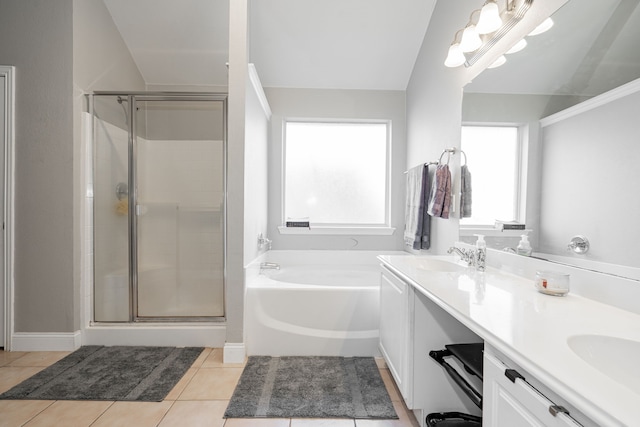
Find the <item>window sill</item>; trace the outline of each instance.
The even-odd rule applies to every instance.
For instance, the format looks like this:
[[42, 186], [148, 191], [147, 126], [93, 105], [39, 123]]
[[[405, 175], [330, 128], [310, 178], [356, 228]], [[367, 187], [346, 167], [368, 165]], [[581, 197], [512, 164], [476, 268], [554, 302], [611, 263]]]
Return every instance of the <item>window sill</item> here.
[[519, 230], [502, 230], [494, 228], [468, 227], [460, 227], [459, 232], [459, 236], [473, 236], [477, 234], [481, 234], [485, 236], [496, 237], [518, 237], [523, 234], [530, 233], [534, 230], [529, 229]]
[[340, 227], [318, 226], [314, 226], [309, 228], [303, 227], [291, 227], [279, 226], [278, 229], [280, 234], [299, 235], [392, 235], [395, 231], [395, 227]]

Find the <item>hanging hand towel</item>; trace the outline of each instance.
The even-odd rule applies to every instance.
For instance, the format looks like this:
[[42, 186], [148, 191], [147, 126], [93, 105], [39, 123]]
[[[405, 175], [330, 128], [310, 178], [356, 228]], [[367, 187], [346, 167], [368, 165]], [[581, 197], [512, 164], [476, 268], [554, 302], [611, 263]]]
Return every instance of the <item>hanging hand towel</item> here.
[[451, 199], [451, 174], [447, 164], [443, 165], [438, 165], [432, 185], [431, 192], [429, 197], [428, 210], [429, 215], [435, 217], [448, 218], [450, 209]]
[[423, 207], [422, 224], [422, 230], [420, 234], [421, 238], [420, 249], [430, 249], [430, 225], [431, 217], [428, 213], [428, 204], [431, 186], [430, 183], [429, 167], [427, 164], [423, 169], [423, 173], [422, 198], [421, 198]]
[[[425, 222], [424, 222], [426, 206], [426, 194], [428, 194], [428, 168], [422, 165], [410, 169], [407, 173], [406, 186], [405, 225], [404, 238], [405, 244], [416, 250], [423, 249], [428, 249], [429, 241], [429, 224], [427, 220], [426, 236], [425, 240]], [[426, 243], [427, 247], [423, 247]]]
[[460, 209], [460, 218], [467, 218], [472, 216], [472, 196], [471, 175], [466, 164], [461, 167], [461, 186]]

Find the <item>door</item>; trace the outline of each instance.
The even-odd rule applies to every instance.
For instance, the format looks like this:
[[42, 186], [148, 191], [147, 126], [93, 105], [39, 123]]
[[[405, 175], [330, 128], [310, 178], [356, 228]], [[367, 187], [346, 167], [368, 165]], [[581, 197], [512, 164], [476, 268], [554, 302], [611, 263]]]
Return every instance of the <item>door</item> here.
[[[11, 318], [12, 314], [11, 308], [8, 304], [13, 293], [11, 277], [11, 252], [5, 253], [5, 248], [13, 248], [11, 222], [12, 218], [10, 205], [5, 206], [5, 200], [12, 200], [13, 194], [12, 186], [13, 180], [11, 175], [12, 169], [5, 170], [7, 163], [5, 157], [5, 152], [9, 159], [13, 159], [14, 95], [15, 91], [14, 84], [15, 68], [10, 66], [0, 66], [0, 220], [2, 224], [2, 238], [0, 244], [0, 347], [10, 350], [11, 345], [12, 322]], [[5, 183], [5, 172], [8, 172], [7, 180]]]
[[223, 101], [183, 100], [172, 100], [160, 98], [147, 98], [140, 96], [135, 99], [135, 155], [137, 278], [136, 318], [140, 320], [158, 318], [207, 318], [224, 316], [224, 233], [223, 222], [225, 187], [224, 105]]
[[379, 347], [392, 374], [409, 408], [412, 408], [413, 401], [412, 378], [410, 355], [413, 349], [409, 338], [412, 332], [411, 327], [410, 313], [412, 288], [383, 267], [381, 276], [380, 297], [380, 340]]
[[[7, 76], [2, 74], [0, 69], [0, 147], [2, 147], [0, 155], [0, 188], [4, 190], [4, 148], [7, 143], [6, 138], [7, 131], [6, 120], [6, 92], [5, 88], [7, 83]], [[0, 269], [0, 346], [4, 347], [5, 339], [5, 290], [6, 284], [4, 280], [4, 244], [0, 244]], [[3, 236], [2, 242], [4, 243], [4, 191], [0, 191], [0, 212], [2, 212]]]

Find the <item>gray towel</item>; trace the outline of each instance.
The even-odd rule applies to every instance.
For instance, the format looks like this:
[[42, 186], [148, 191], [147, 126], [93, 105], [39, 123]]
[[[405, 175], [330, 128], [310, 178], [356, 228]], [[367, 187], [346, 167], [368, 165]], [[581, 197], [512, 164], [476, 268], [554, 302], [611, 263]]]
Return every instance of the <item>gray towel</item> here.
[[417, 250], [424, 249], [428, 249], [430, 245], [430, 240], [429, 236], [430, 228], [429, 218], [426, 214], [426, 205], [429, 186], [429, 177], [428, 168], [424, 165], [420, 165], [411, 169], [407, 172], [405, 216], [405, 223], [404, 240], [406, 245]]
[[435, 174], [432, 184], [431, 192], [429, 197], [428, 208], [428, 213], [433, 217], [449, 218], [449, 214], [451, 202], [451, 174], [448, 165], [444, 164], [445, 165], [438, 165]]
[[461, 186], [460, 209], [460, 218], [467, 218], [472, 216], [472, 196], [471, 175], [466, 164], [461, 167]]

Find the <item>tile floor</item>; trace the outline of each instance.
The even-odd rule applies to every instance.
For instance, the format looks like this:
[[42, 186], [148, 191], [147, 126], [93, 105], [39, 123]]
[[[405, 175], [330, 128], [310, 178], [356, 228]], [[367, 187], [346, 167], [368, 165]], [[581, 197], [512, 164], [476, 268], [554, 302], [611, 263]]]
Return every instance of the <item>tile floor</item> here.
[[[404, 405], [390, 374], [383, 361], [379, 361], [380, 371], [400, 420], [356, 420], [330, 419], [224, 419], [223, 415], [243, 368], [243, 364], [222, 364], [222, 350], [208, 348], [202, 353], [182, 379], [162, 402], [48, 401], [0, 400], [0, 427], [28, 426], [101, 427], [133, 426], [140, 427], [154, 426], [163, 427], [175, 426], [186, 427], [198, 426], [219, 427], [417, 427], [418, 423]], [[69, 352], [4, 352], [0, 349], [0, 393], [4, 392], [20, 382], [65, 356]]]

